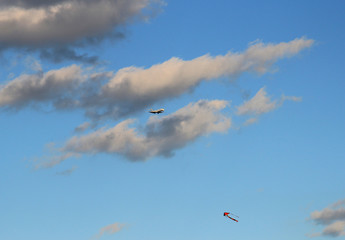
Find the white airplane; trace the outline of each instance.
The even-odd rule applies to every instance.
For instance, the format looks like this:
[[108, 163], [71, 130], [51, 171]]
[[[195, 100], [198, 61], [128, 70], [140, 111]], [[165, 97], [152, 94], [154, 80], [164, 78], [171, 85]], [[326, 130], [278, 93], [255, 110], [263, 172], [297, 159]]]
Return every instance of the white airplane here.
[[150, 109], [150, 111], [148, 112], [155, 114], [159, 114], [164, 112], [164, 109], [163, 108], [156, 110]]

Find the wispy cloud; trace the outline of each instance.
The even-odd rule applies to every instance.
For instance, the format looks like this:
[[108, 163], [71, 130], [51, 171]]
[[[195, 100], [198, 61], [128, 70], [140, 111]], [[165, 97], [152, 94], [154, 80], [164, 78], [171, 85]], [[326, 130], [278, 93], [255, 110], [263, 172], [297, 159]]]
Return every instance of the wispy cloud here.
[[57, 150], [59, 149], [54, 149], [51, 147], [49, 147], [50, 152], [51, 151], [50, 155], [38, 158], [37, 156], [33, 161], [35, 165], [35, 170], [41, 169], [44, 168], [50, 168], [68, 159], [73, 157], [76, 158], [80, 156], [80, 154], [72, 153], [73, 152], [62, 153]]
[[111, 224], [100, 229], [99, 233], [97, 234], [95, 238], [98, 239], [102, 237], [102, 236], [106, 234], [111, 235], [116, 233], [120, 231], [125, 227], [127, 226], [124, 224], [118, 223], [114, 223], [112, 224]]
[[103, 128], [89, 134], [81, 136], [74, 136], [65, 143], [63, 147], [58, 150], [61, 154], [44, 159], [47, 160], [36, 167], [51, 167], [71, 157], [78, 155], [103, 153], [120, 155], [131, 161], [143, 161], [156, 156], [172, 157], [174, 151], [183, 147], [202, 136], [216, 132], [225, 132], [230, 128], [231, 120], [220, 112], [229, 104], [225, 101], [217, 100], [210, 101], [204, 100], [199, 101], [188, 105], [172, 114], [162, 117], [152, 116], [145, 125], [137, 128], [131, 128], [130, 126], [135, 120], [126, 120], [109, 129]]
[[277, 101], [272, 101], [270, 97], [266, 95], [268, 94], [267, 93], [264, 86], [263, 88], [262, 88], [258, 91], [254, 97], [249, 100], [245, 102], [240, 106], [237, 107], [237, 114], [240, 115], [260, 115], [269, 112], [273, 110], [277, 107]]
[[337, 208], [341, 206], [345, 206], [345, 199], [341, 200], [340, 200], [330, 206], [332, 208]]
[[78, 54], [73, 48], [65, 46], [55, 46], [57, 47], [45, 48], [40, 50], [40, 58], [44, 60], [49, 60], [55, 63], [60, 63], [66, 60], [71, 60], [69, 61], [77, 62], [93, 64], [98, 64], [99, 60], [97, 56], [89, 56], [89, 55], [85, 53], [81, 54]]
[[83, 123], [77, 127], [76, 127], [74, 131], [78, 133], [83, 132], [87, 129], [91, 127], [91, 123], [89, 122], [85, 122]]
[[77, 168], [78, 167], [74, 166], [72, 168], [62, 171], [56, 173], [57, 175], [64, 176], [68, 176], [72, 174]]
[[[74, 65], [63, 69], [53, 70], [45, 74], [23, 75], [0, 87], [0, 107], [9, 108], [26, 105], [30, 103], [51, 103], [57, 109], [71, 109], [76, 108], [84, 110], [86, 115], [94, 120], [98, 120], [107, 118], [116, 119], [130, 115], [136, 112], [141, 111], [157, 102], [176, 97], [193, 89], [203, 81], [209, 81], [224, 76], [237, 76], [244, 72], [254, 72], [265, 73], [277, 59], [291, 56], [312, 45], [314, 40], [301, 38], [277, 44], [268, 44], [258, 43], [251, 45], [244, 53], [230, 53], [213, 57], [208, 54], [191, 60], [185, 60], [174, 58], [159, 64], [154, 65], [148, 68], [128, 67], [119, 70], [115, 73], [103, 73], [91, 74]], [[262, 91], [256, 98], [263, 101], [261, 110], [254, 107], [250, 109], [248, 103], [246, 109], [242, 108], [241, 113], [257, 111], [268, 111], [276, 106], [276, 103], [264, 102], [267, 98]], [[57, 81], [68, 69], [73, 70], [70, 74], [70, 78], [64, 82]], [[51, 73], [55, 73], [54, 77], [47, 78]]]
[[345, 236], [345, 199], [337, 202], [327, 207], [320, 211], [315, 211], [311, 213], [310, 218], [314, 223], [325, 226], [325, 227], [321, 233], [314, 233], [309, 235], [310, 237], [325, 236], [337, 237], [340, 236]]
[[257, 122], [258, 122], [258, 117], [253, 117], [248, 119], [244, 122], [244, 124], [242, 125], [247, 126], [253, 124]]
[[283, 95], [280, 99], [276, 100], [272, 100], [270, 96], [269, 97], [267, 93], [265, 87], [263, 87], [250, 99], [239, 106], [237, 106], [237, 110], [236, 114], [239, 115], [244, 115], [253, 116], [247, 120], [244, 124], [245, 126], [248, 125], [252, 124], [258, 121], [260, 115], [270, 112], [276, 109], [282, 105], [285, 101], [301, 101], [302, 99], [301, 97], [291, 96], [287, 96]]

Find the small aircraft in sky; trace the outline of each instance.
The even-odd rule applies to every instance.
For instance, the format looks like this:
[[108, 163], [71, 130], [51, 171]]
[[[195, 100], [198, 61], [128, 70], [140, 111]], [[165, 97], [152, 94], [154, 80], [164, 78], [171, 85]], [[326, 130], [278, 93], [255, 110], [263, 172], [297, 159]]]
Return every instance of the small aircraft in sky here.
[[164, 112], [164, 108], [163, 108], [156, 110], [150, 109], [150, 111], [149, 112], [153, 114], [159, 114]]

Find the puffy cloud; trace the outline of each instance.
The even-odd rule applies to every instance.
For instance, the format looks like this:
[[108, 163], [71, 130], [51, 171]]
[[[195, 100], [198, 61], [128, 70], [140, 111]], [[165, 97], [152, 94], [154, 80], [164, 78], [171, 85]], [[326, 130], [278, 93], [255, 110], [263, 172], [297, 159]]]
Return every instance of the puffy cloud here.
[[315, 221], [318, 224], [324, 224], [322, 225], [328, 224], [337, 220], [345, 220], [345, 209], [343, 208], [341, 208], [335, 209], [326, 208], [320, 211], [315, 211], [312, 213], [311, 214], [311, 219]]
[[113, 75], [109, 72], [91, 73], [77, 65], [73, 65], [63, 68], [49, 71], [45, 73], [41, 71], [30, 75], [26, 74], [20, 76], [10, 81], [0, 85], [0, 108], [7, 109], [18, 109], [29, 106], [40, 106], [44, 104], [52, 105], [56, 109], [69, 109], [82, 108], [84, 103], [88, 96], [94, 94], [100, 87], [101, 82]]
[[323, 230], [322, 235], [327, 236], [337, 237], [340, 236], [345, 236], [345, 221], [337, 221], [329, 225]]
[[65, 2], [69, 0], [3, 0], [0, 2], [0, 6], [4, 7], [5, 6], [13, 6], [29, 8], [39, 7], [53, 5], [64, 2]]
[[102, 88], [105, 95], [112, 95], [121, 100], [131, 101], [139, 98], [148, 101], [166, 96], [171, 97], [182, 93], [194, 87], [204, 80], [209, 80], [225, 76], [236, 76], [244, 72], [251, 71], [263, 73], [266, 72], [271, 64], [281, 58], [291, 56], [297, 53], [303, 49], [309, 47], [313, 44], [313, 40], [302, 38], [285, 43], [273, 44], [267, 44], [259, 43], [252, 45], [243, 53], [230, 53], [213, 57], [209, 55], [206, 55], [187, 61], [182, 60], [178, 58], [172, 58], [165, 62], [153, 66], [147, 69], [134, 67], [130, 67], [119, 70], [111, 81]]
[[73, 43], [84, 38], [101, 36], [113, 30], [113, 28], [125, 23], [134, 16], [140, 14], [141, 11], [150, 4], [150, 0], [100, 0], [96, 1], [84, 0], [72, 0], [58, 1], [53, 1], [32, 1], [15, 1], [13, 5], [8, 5], [0, 9], [0, 43], [8, 47], [29, 46], [38, 47], [42, 45], [60, 44]]
[[[237, 76], [244, 72], [251, 71], [263, 73], [268, 70], [269, 66], [278, 59], [296, 54], [303, 49], [309, 47], [313, 44], [313, 40], [309, 40], [304, 38], [300, 38], [287, 43], [269, 44], [258, 43], [249, 47], [244, 53], [230, 53], [223, 55], [213, 57], [209, 55], [205, 55], [191, 60], [183, 60], [178, 58], [174, 58], [159, 64], [154, 65], [148, 68], [129, 67], [120, 69], [108, 83], [103, 86], [99, 94], [93, 98], [87, 98], [90, 100], [87, 104], [87, 115], [93, 118], [101, 118], [106, 117], [117, 118], [145, 108], [157, 102], [178, 96], [194, 88], [203, 81], [209, 81], [224, 76]], [[98, 105], [102, 102], [102, 108]]]
[[231, 120], [219, 112], [227, 106], [227, 101], [215, 100], [211, 101], [203, 100], [188, 105], [172, 114], [162, 117], [152, 116], [145, 125], [136, 129], [129, 126], [134, 120], [126, 120], [121, 122], [114, 127], [107, 129], [103, 128], [92, 133], [85, 135], [79, 137], [75, 136], [68, 140], [63, 147], [59, 150], [61, 155], [54, 156], [46, 162], [37, 166], [40, 167], [51, 167], [65, 160], [70, 157], [85, 154], [95, 154], [100, 153], [115, 154], [119, 154], [132, 161], [143, 161], [156, 156], [161, 156], [168, 157], [172, 156], [174, 151], [181, 148], [194, 141], [200, 137], [215, 132], [224, 132], [228, 130], [231, 124]]
[[[312, 46], [313, 40], [301, 38], [286, 43], [268, 44], [259, 43], [252, 45], [243, 53], [231, 53], [213, 57], [208, 54], [188, 61], [177, 58], [172, 58], [165, 62], [154, 65], [148, 68], [128, 67], [118, 70], [115, 74], [107, 73], [101, 73], [90, 75], [83, 73], [90, 79], [86, 81], [71, 80], [73, 87], [68, 90], [68, 96], [55, 85], [47, 88], [42, 84], [26, 88], [24, 95], [26, 102], [45, 102], [50, 99], [56, 108], [83, 108], [87, 116], [94, 119], [110, 118], [117, 119], [132, 114], [137, 111], [143, 110], [156, 102], [175, 97], [191, 90], [203, 81], [209, 81], [224, 76], [234, 76], [247, 71], [256, 71], [262, 73], [267, 70], [272, 63], [278, 59], [296, 54], [303, 49]], [[240, 114], [255, 112], [259, 114], [277, 107], [275, 102], [270, 102], [263, 88], [257, 95], [253, 101], [240, 108]], [[43, 82], [46, 75], [22, 76], [0, 88], [0, 99], [9, 98], [8, 92], [24, 91], [20, 86], [25, 86], [31, 82]], [[12, 94], [13, 101], [5, 100], [0, 101], [0, 106], [11, 108], [21, 97], [17, 94]], [[52, 72], [61, 73], [66, 70], [60, 69]], [[75, 78], [80, 79], [80, 68], [78, 73]], [[61, 94], [59, 101], [55, 101], [58, 94]], [[37, 95], [45, 95], [43, 99]], [[252, 105], [255, 99], [256, 105]], [[36, 91], [39, 86], [40, 91]], [[73, 69], [78, 68], [74, 65]], [[28, 78], [32, 80], [23, 80]], [[97, 81], [94, 79], [102, 79]]]
[[0, 49], [17, 48], [31, 50], [41, 50], [40, 57], [51, 60], [55, 62], [60, 62], [66, 60], [70, 60], [93, 64], [99, 60], [96, 56], [90, 56], [86, 54], [78, 54], [75, 48], [81, 48], [87, 45], [97, 43], [105, 38], [118, 39], [122, 39], [125, 35], [119, 31], [120, 27], [137, 19], [147, 19], [158, 9], [163, 2], [156, 0], [45, 0], [5, 0], [0, 2]]
[[40, 72], [32, 75], [23, 75], [3, 85], [0, 85], [0, 107], [12, 107], [16, 108], [23, 107], [32, 103], [37, 103], [57, 100], [61, 98], [61, 96], [71, 91], [81, 84], [83, 82], [84, 78], [81, 73], [80, 67], [75, 65], [74, 65], [57, 70], [51, 70], [44, 74]]
[[345, 236], [345, 211], [344, 207], [345, 203], [345, 199], [337, 202], [327, 207], [320, 211], [316, 211], [312, 212], [310, 216], [310, 220], [311, 220], [316, 223], [316, 224], [325, 226], [325, 227], [322, 232], [318, 233], [311, 234], [310, 237], [325, 236], [337, 237], [340, 236]]

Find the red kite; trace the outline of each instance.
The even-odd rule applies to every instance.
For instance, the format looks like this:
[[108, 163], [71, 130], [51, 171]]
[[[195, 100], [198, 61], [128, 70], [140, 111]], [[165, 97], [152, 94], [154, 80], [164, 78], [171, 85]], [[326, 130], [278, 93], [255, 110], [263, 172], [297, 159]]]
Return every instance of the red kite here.
[[228, 212], [224, 212], [223, 216], [225, 216], [234, 221], [238, 222], [238, 220], [229, 216], [230, 215], [234, 215], [232, 216], [239, 217], [233, 214]]

